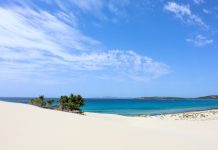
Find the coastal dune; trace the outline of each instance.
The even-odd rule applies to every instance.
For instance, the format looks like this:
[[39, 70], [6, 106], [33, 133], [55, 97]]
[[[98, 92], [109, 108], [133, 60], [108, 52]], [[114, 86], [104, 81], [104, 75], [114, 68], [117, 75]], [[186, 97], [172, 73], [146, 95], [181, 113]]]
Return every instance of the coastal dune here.
[[4, 102], [0, 102], [0, 149], [3, 150], [147, 150], [218, 150], [218, 119], [210, 120], [198, 121], [166, 119], [161, 119], [158, 117], [128, 117], [116, 115], [103, 114], [87, 113], [82, 115], [41, 108], [25, 104], [12, 103]]

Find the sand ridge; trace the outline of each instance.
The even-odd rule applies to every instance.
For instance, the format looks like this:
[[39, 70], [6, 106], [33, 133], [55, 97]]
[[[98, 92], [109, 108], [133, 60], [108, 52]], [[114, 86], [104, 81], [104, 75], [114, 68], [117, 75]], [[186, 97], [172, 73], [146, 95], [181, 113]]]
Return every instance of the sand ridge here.
[[218, 120], [216, 119], [200, 121], [166, 119], [158, 117], [128, 117], [116, 115], [89, 113], [82, 115], [52, 110], [39, 108], [31, 105], [5, 102], [0, 102], [0, 149], [5, 150], [76, 150], [156, 150], [204, 150], [218, 150]]

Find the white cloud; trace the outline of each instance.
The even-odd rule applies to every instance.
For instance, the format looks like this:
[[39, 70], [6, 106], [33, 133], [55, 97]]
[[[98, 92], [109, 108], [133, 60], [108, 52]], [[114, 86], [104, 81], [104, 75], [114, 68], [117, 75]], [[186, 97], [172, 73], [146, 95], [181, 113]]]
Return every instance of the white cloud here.
[[193, 0], [195, 4], [200, 4], [204, 3], [204, 0]]
[[209, 10], [205, 9], [203, 9], [203, 11], [205, 14], [209, 14], [211, 12]]
[[[75, 5], [84, 11], [92, 12], [95, 11], [93, 12], [98, 12], [103, 13], [103, 9], [107, 9], [112, 13], [118, 16], [121, 14], [119, 14], [122, 10], [120, 9], [124, 9], [124, 8], [129, 5], [129, 0], [118, 0], [120, 1], [114, 0], [103, 1], [101, 0], [84, 0], [86, 1], [78, 0], [69, 0], [69, 2], [73, 4], [74, 5]], [[60, 0], [56, 0], [59, 1], [59, 5], [61, 3]], [[62, 4], [63, 6], [63, 3]]]
[[[119, 19], [125, 17], [126, 12], [125, 11], [126, 7], [130, 4], [128, 0], [118, 0], [120, 1], [114, 0], [109, 0], [105, 1], [99, 0], [52, 0], [39, 0], [35, 1], [31, 0], [4, 0], [4, 4], [14, 5], [16, 2], [16, 5], [27, 7], [27, 6], [31, 6], [31, 8], [38, 9], [47, 9], [47, 6], [52, 7], [54, 12], [57, 10], [61, 10], [64, 13], [68, 15], [68, 17], [64, 16], [64, 18], [69, 20], [69, 16], [70, 16], [69, 12], [73, 12], [72, 11], [80, 17], [81, 17], [81, 14], [85, 14], [92, 15], [105, 22], [109, 22], [107, 21], [113, 22], [114, 18]], [[74, 17], [71, 19], [75, 19]], [[59, 15], [63, 16], [62, 14]]]
[[200, 17], [192, 13], [190, 9], [189, 5], [178, 4], [175, 2], [169, 2], [165, 4], [164, 9], [171, 12], [175, 14], [176, 16], [177, 17], [183, 21], [188, 23], [190, 24], [194, 24], [207, 28], [207, 26]]
[[114, 0], [110, 0], [107, 5], [108, 10], [113, 14], [116, 16], [121, 17], [125, 16], [125, 12], [124, 11], [125, 7], [126, 7], [130, 4], [129, 0], [119, 0], [121, 1]]
[[84, 45], [94, 45], [99, 43], [99, 42], [88, 37], [84, 35], [78, 30], [74, 27], [70, 26], [51, 14], [45, 11], [40, 11], [38, 12], [31, 9], [21, 9], [13, 6], [12, 10], [7, 9], [3, 8], [0, 8], [0, 17], [2, 20], [0, 23], [0, 30], [1, 34], [0, 39], [0, 45], [10, 47], [17, 48], [25, 46], [25, 48], [30, 48], [41, 49], [49, 51], [53, 48], [53, 51], [64, 52], [64, 49], [68, 47], [80, 50], [84, 50], [90, 48]]
[[204, 36], [199, 34], [200, 35], [196, 35], [196, 36], [191, 38], [187, 38], [186, 41], [191, 43], [194, 44], [194, 45], [199, 47], [204, 46], [210, 44], [211, 44], [215, 41], [211, 39], [208, 39], [208, 38]]
[[[91, 14], [102, 20], [106, 21], [110, 20], [109, 21], [113, 22], [114, 18], [117, 20], [119, 19], [117, 18], [121, 18], [125, 16], [125, 9], [129, 4], [129, 0], [118, 0], [120, 1], [114, 0], [103, 1], [101, 0], [65, 0], [67, 1], [56, 0], [52, 1], [55, 2], [59, 8], [65, 11], [70, 12], [68, 11], [72, 9], [72, 7], [80, 8], [78, 9], [85, 13]], [[51, 1], [46, 1], [49, 2]]]
[[103, 1], [101, 0], [69, 0], [69, 2], [70, 2], [77, 6], [83, 10], [86, 11], [91, 11], [95, 10], [96, 11], [100, 11], [103, 7]]
[[46, 75], [53, 74], [61, 74], [61, 76], [77, 74], [77, 72], [97, 72], [100, 74], [118, 75], [125, 78], [127, 77], [133, 79], [151, 79], [166, 74], [168, 71], [168, 66], [162, 63], [155, 61], [148, 57], [140, 55], [132, 51], [111, 50], [107, 51], [103, 51], [97, 50], [100, 42], [85, 35], [79, 31], [72, 21], [67, 21], [67, 17], [63, 19], [58, 18], [60, 14], [66, 16], [61, 11], [57, 16], [46, 11], [40, 10], [35, 10], [25, 7], [0, 7], [0, 53], [1, 51], [0, 60], [1, 76], [4, 75], [8, 77], [9, 75], [16, 76], [19, 74], [30, 76], [37, 74], [41, 75], [46, 74]]

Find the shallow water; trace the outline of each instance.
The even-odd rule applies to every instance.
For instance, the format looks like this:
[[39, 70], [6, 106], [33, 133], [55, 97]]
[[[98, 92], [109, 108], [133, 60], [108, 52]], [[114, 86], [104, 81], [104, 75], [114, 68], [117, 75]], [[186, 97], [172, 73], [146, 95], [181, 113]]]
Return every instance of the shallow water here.
[[[82, 109], [87, 112], [103, 113], [112, 114], [126, 115], [130, 116], [145, 115], [155, 115], [166, 114], [183, 112], [192, 111], [203, 110], [214, 109], [218, 108], [218, 100], [149, 100], [129, 99], [86, 99], [86, 104]], [[28, 103], [29, 98], [0, 98], [0, 100], [9, 101], [9, 102]]]

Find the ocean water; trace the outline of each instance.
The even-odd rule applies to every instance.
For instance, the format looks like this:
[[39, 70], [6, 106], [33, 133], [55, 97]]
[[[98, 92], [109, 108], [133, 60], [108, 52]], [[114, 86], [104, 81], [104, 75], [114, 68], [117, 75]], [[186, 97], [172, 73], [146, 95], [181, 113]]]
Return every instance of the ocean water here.
[[[154, 115], [167, 114], [183, 112], [194, 111], [201, 110], [216, 109], [218, 108], [218, 100], [149, 100], [129, 99], [86, 99], [86, 104], [82, 109], [86, 112], [104, 113], [109, 114], [115, 114], [131, 116], [146, 115]], [[7, 101], [11, 102], [24, 103], [26, 104], [30, 98], [0, 98], [0, 100]]]

